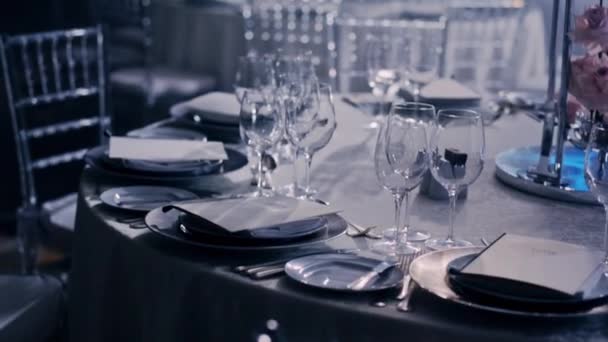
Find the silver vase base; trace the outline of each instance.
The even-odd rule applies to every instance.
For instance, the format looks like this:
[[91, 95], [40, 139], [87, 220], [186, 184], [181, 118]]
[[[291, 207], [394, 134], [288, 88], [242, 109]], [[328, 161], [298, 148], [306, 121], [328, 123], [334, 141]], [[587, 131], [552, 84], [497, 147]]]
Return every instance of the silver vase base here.
[[[557, 183], [553, 181], [539, 177], [529, 170], [534, 170], [538, 162], [540, 154], [540, 147], [535, 146], [511, 149], [502, 152], [496, 156], [496, 177], [509, 186], [528, 193], [556, 200], [583, 204], [598, 205], [597, 201], [593, 194], [589, 191], [584, 179], [584, 151], [573, 147], [568, 147], [564, 148], [564, 165], [562, 169], [562, 174], [561, 181]], [[551, 163], [555, 162], [552, 158]]]

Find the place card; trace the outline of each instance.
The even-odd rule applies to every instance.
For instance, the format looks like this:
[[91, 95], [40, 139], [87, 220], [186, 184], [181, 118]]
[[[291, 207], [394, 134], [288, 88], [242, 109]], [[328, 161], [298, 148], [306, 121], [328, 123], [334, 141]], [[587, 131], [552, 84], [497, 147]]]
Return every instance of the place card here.
[[112, 136], [109, 142], [109, 157], [112, 158], [159, 161], [182, 161], [205, 160], [224, 160], [228, 159], [223, 143], [197, 140], [159, 139], [132, 138], [130, 137], [116, 137]]
[[202, 120], [220, 123], [238, 125], [239, 123], [240, 104], [233, 93], [219, 92], [212, 92], [207, 94], [202, 95], [191, 100], [174, 105], [170, 110], [172, 116], [180, 116], [189, 112], [193, 112], [200, 116]]
[[253, 230], [261, 228], [265, 228], [287, 223], [294, 222], [335, 213], [339, 211], [334, 208], [314, 202], [280, 195], [270, 197], [248, 197], [228, 199], [173, 203], [170, 207], [180, 210], [196, 217], [203, 221], [233, 233], [246, 230]]
[[498, 278], [533, 285], [573, 297], [581, 297], [587, 291], [594, 287], [603, 269], [603, 263], [604, 253], [598, 250], [594, 250], [578, 245], [558, 241], [535, 238], [511, 234], [503, 234], [467, 264], [462, 267], [459, 272], [460, 276], [468, 275], [489, 277], [487, 279]]

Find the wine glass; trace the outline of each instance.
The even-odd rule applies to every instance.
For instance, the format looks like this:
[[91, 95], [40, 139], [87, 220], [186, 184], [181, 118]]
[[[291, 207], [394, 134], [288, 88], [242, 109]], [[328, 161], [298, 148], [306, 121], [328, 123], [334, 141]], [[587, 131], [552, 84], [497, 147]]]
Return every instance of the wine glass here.
[[422, 28], [414, 32], [411, 42], [409, 64], [407, 76], [407, 83], [415, 102], [419, 100], [421, 87], [429, 83], [438, 77], [441, 61], [441, 42], [440, 42], [442, 31], [426, 28]]
[[606, 168], [608, 165], [608, 128], [600, 122], [593, 126], [587, 146], [585, 154], [584, 173], [586, 182], [591, 192], [596, 196], [598, 201], [603, 205], [606, 215], [604, 234], [603, 246], [605, 250], [605, 257], [604, 264], [605, 270], [608, 270], [608, 171]]
[[409, 48], [407, 41], [401, 37], [396, 37], [390, 36], [391, 39], [374, 37], [370, 38], [367, 42], [366, 49], [367, 60], [368, 84], [372, 89], [372, 93], [379, 98], [380, 102], [379, 109], [379, 116], [368, 126], [371, 128], [378, 128], [383, 116], [388, 115], [388, 108], [390, 105], [390, 94], [398, 91], [397, 87], [404, 76], [403, 74], [408, 70]]
[[456, 109], [445, 109], [438, 112], [435, 131], [430, 144], [431, 156], [430, 167], [432, 175], [447, 191], [449, 196], [449, 229], [448, 236], [444, 239], [432, 239], [427, 241], [427, 247], [434, 250], [441, 250], [457, 247], [473, 246], [470, 242], [454, 238], [454, 222], [456, 207], [456, 203], [459, 191], [475, 182], [481, 173], [484, 165], [485, 151], [485, 137], [483, 121], [481, 115], [475, 111]]
[[336, 122], [332, 91], [330, 86], [326, 84], [313, 82], [307, 95], [303, 97], [301, 105], [294, 110], [289, 110], [287, 114], [287, 132], [290, 140], [304, 156], [306, 161], [305, 166], [305, 175], [304, 194], [300, 197], [313, 198], [317, 192], [310, 187], [310, 177], [312, 160], [314, 153], [326, 146], [331, 139], [336, 128]]
[[[310, 97], [310, 89], [313, 89], [317, 81], [312, 62], [307, 54], [300, 54], [296, 55], [279, 55], [275, 63], [276, 74], [278, 91], [285, 115], [290, 111], [299, 110], [301, 106], [308, 106], [313, 108], [317, 105], [315, 101], [315, 97]], [[286, 131], [279, 144], [279, 156], [284, 159], [293, 162], [293, 179], [292, 183], [280, 189], [280, 192], [288, 196], [297, 197], [303, 196], [305, 192], [304, 188], [298, 184], [298, 173], [296, 159], [297, 161], [298, 155], [302, 153], [296, 145], [291, 144]]]
[[244, 93], [245, 91], [255, 89], [266, 94], [272, 93], [276, 87], [275, 73], [273, 63], [273, 58], [268, 55], [246, 55], [238, 58], [238, 68], [235, 77], [234, 90], [238, 101], [242, 102]]
[[[395, 204], [398, 211], [395, 215], [396, 237], [394, 255], [408, 255], [418, 252], [418, 248], [412, 246], [408, 241], [409, 217], [409, 193], [421, 183], [424, 175], [428, 168], [428, 144], [425, 125], [421, 123], [415, 115], [418, 109], [426, 110], [424, 106], [418, 107], [415, 103], [405, 104], [396, 103], [392, 106], [389, 116], [385, 133], [385, 156], [392, 170], [399, 178], [399, 189], [401, 193], [395, 196]], [[399, 220], [402, 201], [405, 205], [405, 213], [403, 225]]]
[[[270, 55], [262, 55], [251, 54], [244, 56], [238, 58], [237, 71], [235, 77], [234, 89], [238, 102], [242, 103], [244, 93], [248, 90], [254, 90], [271, 95], [276, 85], [275, 74], [273, 62], [273, 57]], [[258, 164], [256, 155], [252, 148], [248, 146], [247, 151], [248, 158], [251, 162], [251, 171], [255, 180], [260, 179], [257, 174], [257, 167], [253, 166]], [[264, 166], [261, 180], [267, 181], [267, 170]], [[272, 158], [271, 156], [264, 154], [264, 158], [268, 160]], [[241, 133], [241, 137], [244, 141], [245, 139]]]
[[246, 90], [243, 94], [240, 113], [240, 130], [241, 136], [246, 144], [251, 147], [257, 156], [257, 190], [254, 195], [259, 197], [271, 195], [263, 190], [263, 157], [264, 153], [273, 147], [281, 137], [284, 131], [284, 118], [281, 113], [280, 106], [276, 98], [262, 91], [256, 90]]

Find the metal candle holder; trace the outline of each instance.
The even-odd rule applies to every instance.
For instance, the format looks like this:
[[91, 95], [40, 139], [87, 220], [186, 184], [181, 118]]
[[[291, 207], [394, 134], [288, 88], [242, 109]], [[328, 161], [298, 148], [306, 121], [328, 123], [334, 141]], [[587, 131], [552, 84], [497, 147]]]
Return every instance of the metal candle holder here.
[[[506, 151], [498, 155], [496, 159], [496, 171], [497, 177], [506, 183], [521, 190], [542, 196], [560, 200], [592, 204], [596, 203], [595, 197], [589, 192], [584, 180], [584, 151], [578, 148], [570, 147], [564, 147], [570, 126], [567, 117], [567, 102], [570, 73], [571, 40], [568, 34], [571, 18], [572, 0], [564, 0], [564, 33], [562, 38], [561, 84], [557, 104], [555, 100], [556, 80], [558, 27], [560, 7], [560, 0], [554, 0], [552, 18], [549, 53], [549, 77], [545, 102], [537, 108], [536, 116], [543, 121], [543, 130], [540, 147], [519, 148]], [[554, 147], [554, 137], [557, 125], [557, 140]]]

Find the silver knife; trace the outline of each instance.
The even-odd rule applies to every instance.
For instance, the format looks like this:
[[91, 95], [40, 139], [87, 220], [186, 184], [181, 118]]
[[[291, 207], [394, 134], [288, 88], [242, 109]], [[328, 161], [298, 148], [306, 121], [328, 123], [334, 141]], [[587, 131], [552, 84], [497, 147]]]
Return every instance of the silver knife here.
[[382, 261], [382, 262], [375, 266], [372, 270], [357, 278], [347, 285], [347, 288], [353, 290], [360, 290], [364, 288], [373, 280], [387, 270], [393, 268], [391, 267], [397, 266], [395, 262]]

